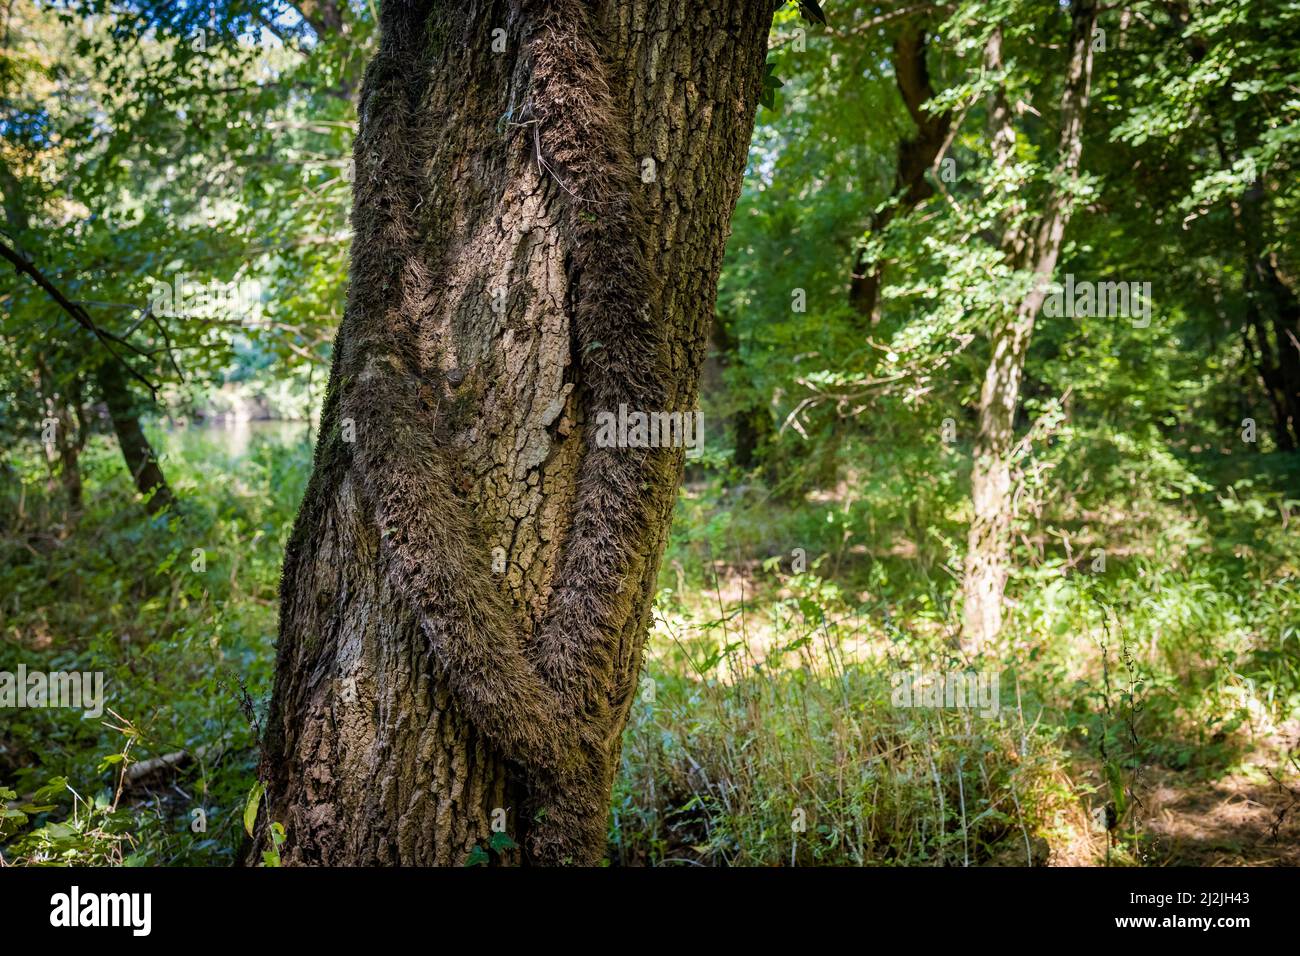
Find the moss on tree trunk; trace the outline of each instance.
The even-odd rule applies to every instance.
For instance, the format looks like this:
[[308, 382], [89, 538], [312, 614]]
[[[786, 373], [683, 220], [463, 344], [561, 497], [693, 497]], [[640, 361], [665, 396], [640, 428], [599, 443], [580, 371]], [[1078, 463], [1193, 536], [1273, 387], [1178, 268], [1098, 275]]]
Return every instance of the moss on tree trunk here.
[[632, 703], [655, 580], [682, 468], [681, 449], [601, 448], [594, 443], [595, 415], [622, 405], [653, 412], [694, 409], [729, 219], [739, 191], [761, 80], [771, 6], [731, 0], [685, 5], [661, 3], [494, 2], [464, 6], [388, 1], [381, 14], [382, 39], [360, 97], [349, 300], [337, 343], [314, 471], [286, 556], [275, 690], [263, 761], [270, 819], [287, 827], [286, 863], [459, 864], [502, 829], [519, 850], [495, 840], [494, 859], [589, 863], [601, 857], [621, 733]]

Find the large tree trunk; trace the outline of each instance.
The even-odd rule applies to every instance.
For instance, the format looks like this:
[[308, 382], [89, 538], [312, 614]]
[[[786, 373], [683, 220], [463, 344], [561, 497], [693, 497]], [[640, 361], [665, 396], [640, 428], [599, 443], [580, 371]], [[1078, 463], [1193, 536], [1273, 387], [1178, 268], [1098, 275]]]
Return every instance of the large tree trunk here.
[[499, 820], [529, 862], [588, 863], [601, 857], [621, 735], [633, 697], [654, 585], [682, 467], [682, 449], [606, 448], [594, 442], [600, 412], [693, 410], [729, 220], [738, 194], [760, 86], [772, 6], [747, 0], [704, 0], [698, 3], [499, 0], [458, 5], [388, 0], [381, 10], [381, 42], [360, 98], [349, 300], [338, 338], [312, 478], [285, 556], [276, 681], [262, 768], [269, 819], [286, 827], [285, 862], [328, 864], [457, 864], [488, 843]]
[[[1013, 427], [1025, 362], [1035, 322], [1057, 262], [1071, 211], [1070, 198], [1059, 190], [1048, 199], [1041, 215], [1025, 220], [1015, 209], [1002, 241], [1004, 254], [1018, 270], [1029, 270], [1035, 278], [1029, 292], [1014, 304], [1009, 315], [995, 324], [991, 337], [991, 356], [982, 387], [978, 410], [979, 430], [974, 444], [971, 477], [973, 512], [964, 567], [962, 649], [976, 653], [1000, 632], [1011, 545], [1011, 456], [1014, 434]], [[1088, 102], [1092, 68], [1092, 36], [1097, 14], [1095, 0], [1078, 0], [1072, 6], [1070, 54], [1061, 105], [1058, 156], [1053, 181], [1077, 179], [1082, 147], [1082, 125]], [[1000, 89], [995, 95], [990, 118], [994, 163], [1005, 169], [1014, 161], [1016, 135], [1010, 106]], [[986, 64], [993, 73], [1002, 69], [1001, 32], [995, 30], [986, 47]]]
[[110, 359], [99, 364], [96, 373], [96, 381], [108, 411], [126, 465], [138, 490], [146, 499], [146, 508], [154, 514], [176, 503], [173, 494], [165, 479], [156, 455], [142, 429], [136, 404], [120, 362]]

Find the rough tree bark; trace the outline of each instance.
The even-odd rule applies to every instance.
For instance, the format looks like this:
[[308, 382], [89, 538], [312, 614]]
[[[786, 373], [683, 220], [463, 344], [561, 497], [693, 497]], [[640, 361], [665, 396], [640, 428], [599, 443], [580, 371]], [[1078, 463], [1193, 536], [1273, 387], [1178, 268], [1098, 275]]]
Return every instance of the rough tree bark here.
[[294, 864], [458, 864], [489, 841], [499, 821], [529, 863], [589, 863], [601, 857], [621, 735], [633, 698], [654, 585], [684, 458], [680, 449], [599, 448], [593, 439], [598, 412], [693, 410], [728, 225], [738, 193], [760, 88], [772, 4], [741, 0], [602, 0], [485, 0], [463, 4], [390, 0], [381, 7], [381, 44], [364, 80], [356, 145], [351, 273], [312, 477], [285, 555], [276, 679], [261, 768], [268, 793], [261, 822], [285, 825], [284, 862]]
[[145, 498], [148, 512], [155, 514], [175, 504], [175, 498], [163, 474], [156, 455], [142, 429], [136, 404], [121, 363], [110, 359], [101, 363], [96, 369], [96, 381], [105, 404], [127, 467], [138, 490]]
[[[1036, 280], [991, 333], [991, 355], [982, 386], [978, 409], [979, 430], [974, 444], [971, 477], [973, 512], [964, 567], [962, 649], [976, 653], [1000, 632], [1011, 545], [1011, 454], [1015, 411], [1018, 403], [1024, 364], [1035, 323], [1057, 263], [1072, 206], [1068, 191], [1058, 186], [1038, 216], [1026, 216], [1021, 209], [1013, 209], [1001, 243], [1007, 259], [1017, 270], [1031, 272]], [[1060, 108], [1058, 155], [1052, 181], [1063, 184], [1077, 179], [1082, 150], [1082, 128], [1090, 94], [1093, 34], [1097, 16], [1096, 0], [1077, 0], [1071, 6], [1069, 58]], [[1011, 109], [1002, 88], [994, 94], [990, 120], [994, 163], [1005, 169], [1014, 162], [1016, 132]], [[996, 29], [986, 45], [985, 61], [990, 73], [1002, 70], [1002, 32]]]

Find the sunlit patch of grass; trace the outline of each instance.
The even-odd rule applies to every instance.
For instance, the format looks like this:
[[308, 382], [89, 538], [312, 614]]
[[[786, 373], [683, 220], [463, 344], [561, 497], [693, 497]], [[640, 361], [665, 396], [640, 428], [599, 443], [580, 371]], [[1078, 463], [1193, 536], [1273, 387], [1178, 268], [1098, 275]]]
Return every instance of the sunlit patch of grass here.
[[1047, 838], [1056, 836], [1075, 798], [1054, 731], [1017, 705], [1013, 677], [1003, 685], [996, 717], [962, 709], [896, 707], [897, 673], [919, 667], [927, 672], [972, 669], [941, 642], [904, 634], [887, 616], [847, 610], [834, 588], [810, 575], [798, 575], [748, 603], [724, 604], [717, 609], [664, 593], [650, 646], [642, 689], [624, 740], [623, 771], [615, 795], [610, 854], [617, 863], [735, 865], [827, 864], [958, 865], [1047, 862]]
[[[969, 666], [951, 650], [956, 628], [961, 503], [932, 498], [920, 508], [902, 503], [887, 480], [864, 489], [846, 481], [800, 505], [774, 500], [752, 486], [741, 495], [699, 492], [681, 502], [646, 663], [654, 699], [637, 701], [627, 735], [611, 833], [611, 856], [622, 863], [705, 864], [1040, 862], [1044, 840], [1055, 863], [1126, 865], [1172, 862], [1148, 846], [1143, 796], [1156, 773], [1179, 772], [1189, 784], [1266, 766], [1293, 744], [1286, 732], [1300, 716], [1300, 601], [1294, 566], [1295, 503], [1282, 494], [1288, 471], [1275, 482], [1189, 480], [1183, 496], [1138, 493], [1099, 503], [1069, 496], [1025, 520], [1003, 635], [975, 666], [998, 668], [1019, 707], [988, 721], [965, 712], [905, 710], [890, 705], [891, 675], [918, 662], [935, 669]], [[1095, 567], [1093, 547], [1105, 544], [1107, 561]], [[793, 827], [799, 809], [811, 821], [804, 832]]]

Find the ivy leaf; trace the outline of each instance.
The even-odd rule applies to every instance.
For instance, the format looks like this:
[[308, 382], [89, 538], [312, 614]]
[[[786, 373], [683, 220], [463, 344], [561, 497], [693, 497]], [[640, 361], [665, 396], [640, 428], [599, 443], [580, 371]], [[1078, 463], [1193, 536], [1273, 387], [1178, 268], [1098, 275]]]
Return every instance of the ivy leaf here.
[[467, 867], [478, 866], [487, 866], [490, 861], [488, 853], [481, 847], [476, 845], [471, 850], [464, 865]]
[[501, 853], [510, 850], [515, 849], [517, 845], [508, 834], [501, 832], [494, 832], [489, 839], [489, 848], [497, 853]]

